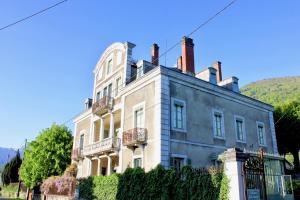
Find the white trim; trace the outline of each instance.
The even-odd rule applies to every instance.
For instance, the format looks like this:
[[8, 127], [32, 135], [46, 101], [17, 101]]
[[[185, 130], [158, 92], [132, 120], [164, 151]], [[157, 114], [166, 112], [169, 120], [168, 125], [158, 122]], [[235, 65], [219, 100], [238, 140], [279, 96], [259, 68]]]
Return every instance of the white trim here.
[[[266, 137], [265, 124], [263, 122], [257, 121], [256, 122], [256, 127], [257, 131], [258, 143], [259, 146], [265, 147], [267, 146], [266, 141]], [[263, 127], [263, 140], [264, 144], [260, 144], [259, 131], [258, 127], [261, 126]]]
[[136, 128], [135, 125], [135, 116], [136, 118], [135, 113], [135, 111], [141, 108], [143, 109], [143, 115], [142, 117], [143, 127], [136, 127], [139, 128], [145, 128], [145, 116], [146, 112], [145, 107], [145, 101], [142, 102], [137, 104], [132, 107], [133, 125], [133, 126], [131, 127]]
[[[212, 115], [213, 131], [213, 137], [219, 139], [225, 139], [225, 130], [224, 115], [223, 111], [218, 109], [212, 108]], [[221, 136], [217, 136], [216, 133], [216, 128], [215, 117], [215, 113], [220, 114], [221, 116]]]
[[87, 118], [93, 116], [91, 115], [92, 113], [92, 108], [89, 109], [84, 111], [76, 117], [74, 118], [73, 123], [79, 123], [81, 121], [86, 119]]
[[[235, 132], [236, 138], [236, 142], [243, 143], [248, 143], [246, 142], [247, 140], [246, 136], [246, 132], [245, 123], [246, 125], [245, 121], [245, 118], [241, 116], [238, 115], [234, 115], [234, 122]], [[237, 126], [236, 122], [237, 120], [241, 120], [242, 122], [243, 135], [244, 141], [238, 139], [237, 130]]]
[[[172, 97], [171, 98], [171, 124], [172, 124], [171, 126], [172, 130], [180, 132], [187, 132], [187, 121], [186, 106], [186, 102], [183, 100]], [[176, 111], [175, 110], [175, 105], [176, 103], [181, 104], [182, 104], [183, 107], [182, 112], [182, 127], [183, 125], [182, 129], [176, 127], [175, 122], [174, 124], [175, 120], [175, 116], [174, 116]]]

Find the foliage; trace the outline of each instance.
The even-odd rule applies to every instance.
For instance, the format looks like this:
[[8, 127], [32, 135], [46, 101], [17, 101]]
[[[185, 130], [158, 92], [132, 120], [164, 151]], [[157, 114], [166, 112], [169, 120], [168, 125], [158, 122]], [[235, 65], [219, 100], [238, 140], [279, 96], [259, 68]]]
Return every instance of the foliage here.
[[64, 173], [64, 176], [76, 177], [77, 171], [77, 165], [74, 163], [73, 163], [67, 167]]
[[89, 199], [97, 199], [102, 200], [104, 199], [108, 200], [112, 200], [116, 199], [116, 197], [118, 186], [118, 182], [119, 176], [116, 174], [114, 174], [110, 176], [95, 176], [86, 178], [79, 181], [79, 193], [81, 197], [88, 200]]
[[288, 103], [294, 101], [300, 102], [300, 76], [296, 76], [292, 77], [287, 77], [267, 79], [255, 82], [247, 85], [242, 88], [241, 87], [241, 92], [245, 95], [262, 101], [271, 104], [275, 106], [281, 105], [283, 103]]
[[294, 160], [294, 166], [296, 171], [300, 170], [299, 169], [299, 158], [300, 142], [299, 144], [300, 138], [300, 103], [296, 102], [292, 102], [290, 103], [284, 104], [280, 106], [276, 107], [274, 114], [274, 118], [277, 123], [275, 124], [277, 140], [279, 151], [281, 153], [285, 154], [289, 152], [292, 153]]
[[27, 187], [32, 188], [42, 182], [42, 180], [48, 177], [61, 175], [71, 161], [72, 137], [71, 131], [65, 126], [53, 124], [51, 127], [41, 131], [38, 137], [28, 145], [28, 147], [25, 151], [24, 160], [21, 166], [20, 173], [21, 178], [24, 182]]
[[166, 199], [179, 200], [186, 199], [195, 200], [197, 199], [228, 200], [228, 178], [219, 170], [214, 170], [194, 169], [190, 167], [185, 167], [179, 172], [177, 172], [173, 169], [165, 169], [160, 165], [146, 174], [142, 168], [128, 168], [124, 173], [119, 175], [115, 174], [111, 176], [105, 176], [89, 177], [79, 181], [79, 193], [81, 198], [88, 199], [112, 199], [125, 200], [129, 199], [133, 200], [152, 199], [152, 200], [159, 199], [161, 200]]
[[45, 180], [41, 186], [41, 190], [45, 195], [50, 194], [63, 195], [67, 195], [71, 196], [74, 192], [76, 183], [76, 179], [75, 177], [65, 176], [60, 176], [62, 177], [56, 176], [52, 176]]
[[6, 164], [1, 175], [2, 183], [5, 185], [7, 185], [11, 183], [18, 182], [19, 180], [19, 169], [21, 165], [22, 161], [20, 157], [20, 155], [19, 150], [18, 150], [15, 156], [11, 161]]

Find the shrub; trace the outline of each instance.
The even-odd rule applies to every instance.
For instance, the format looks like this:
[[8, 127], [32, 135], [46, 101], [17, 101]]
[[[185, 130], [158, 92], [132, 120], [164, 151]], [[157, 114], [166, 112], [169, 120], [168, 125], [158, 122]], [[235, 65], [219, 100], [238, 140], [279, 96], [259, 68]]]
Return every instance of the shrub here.
[[72, 196], [74, 192], [76, 184], [76, 180], [74, 177], [64, 176], [61, 177], [57, 176], [52, 176], [45, 180], [41, 186], [41, 191], [46, 195], [50, 194], [61, 195], [65, 195]]
[[104, 200], [102, 199], [108, 200], [112, 200], [116, 199], [116, 194], [117, 194], [119, 178], [117, 174], [114, 174], [110, 176], [94, 176], [86, 178], [79, 180], [79, 193], [81, 198], [89, 200], [90, 199], [95, 199]]
[[194, 169], [190, 167], [185, 167], [178, 173], [173, 169], [165, 169], [160, 165], [146, 174], [142, 168], [133, 168], [135, 169], [128, 168], [123, 174], [119, 175], [90, 177], [79, 181], [79, 193], [81, 198], [88, 199], [105, 199], [109, 200], [111, 199], [124, 200], [131, 199], [129, 200], [157, 199], [162, 200], [166, 199], [179, 200], [187, 199], [194, 200], [202, 199], [217, 200], [228, 200], [228, 180], [221, 170], [213, 168], [209, 169]]

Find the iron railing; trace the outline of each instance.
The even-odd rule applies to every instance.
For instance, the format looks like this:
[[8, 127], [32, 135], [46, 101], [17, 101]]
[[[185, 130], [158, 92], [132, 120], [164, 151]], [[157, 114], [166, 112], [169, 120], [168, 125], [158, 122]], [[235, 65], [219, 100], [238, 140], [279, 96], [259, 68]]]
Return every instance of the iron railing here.
[[113, 98], [108, 96], [105, 96], [103, 97], [97, 101], [92, 105], [92, 111], [94, 114], [101, 115], [107, 112], [107, 111], [112, 109], [113, 107]]
[[145, 128], [136, 128], [128, 130], [124, 132], [123, 133], [123, 145], [128, 146], [135, 146], [139, 144], [145, 144], [147, 141], [147, 129]]
[[83, 154], [86, 156], [88, 156], [98, 154], [102, 154], [106, 152], [110, 152], [118, 150], [120, 146], [120, 139], [118, 138], [108, 138], [101, 140], [92, 144], [85, 146], [83, 150]]

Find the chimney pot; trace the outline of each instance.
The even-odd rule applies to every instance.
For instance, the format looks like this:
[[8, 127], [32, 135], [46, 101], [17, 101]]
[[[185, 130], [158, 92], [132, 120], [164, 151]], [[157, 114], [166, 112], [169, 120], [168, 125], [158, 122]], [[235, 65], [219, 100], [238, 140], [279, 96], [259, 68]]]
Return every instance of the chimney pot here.
[[182, 39], [182, 72], [185, 73], [192, 75], [195, 75], [194, 58], [194, 46], [193, 39], [189, 38], [185, 36]]
[[213, 64], [213, 68], [217, 69], [216, 70], [217, 82], [221, 82], [222, 81], [222, 77], [221, 62], [219, 61], [215, 61]]
[[158, 66], [159, 64], [159, 47], [155, 42], [152, 46], [152, 53], [151, 51], [152, 59], [152, 63], [153, 65]]

